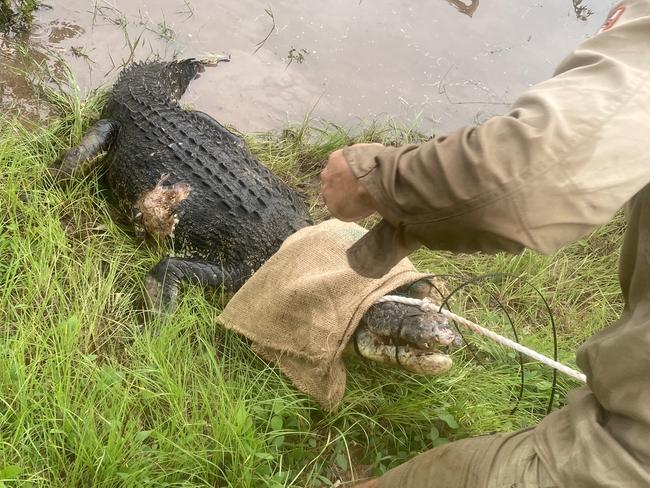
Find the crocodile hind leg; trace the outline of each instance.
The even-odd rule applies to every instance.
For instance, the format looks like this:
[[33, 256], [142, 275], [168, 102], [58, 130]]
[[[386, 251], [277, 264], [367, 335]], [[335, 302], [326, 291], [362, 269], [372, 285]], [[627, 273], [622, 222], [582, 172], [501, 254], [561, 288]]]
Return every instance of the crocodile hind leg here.
[[110, 119], [101, 119], [89, 128], [78, 145], [70, 149], [54, 163], [54, 167], [50, 168], [50, 173], [56, 182], [61, 182], [74, 177], [84, 176], [93, 169], [98, 160], [98, 156], [109, 148], [113, 141], [118, 131], [118, 124]]
[[188, 284], [198, 285], [210, 289], [218, 289], [223, 285], [227, 291], [233, 291], [244, 282], [247, 277], [241, 272], [227, 272], [220, 266], [204, 261], [168, 257], [164, 259], [154, 266], [147, 276], [145, 284], [149, 304], [154, 310], [162, 312], [171, 312], [176, 308], [178, 299], [183, 285]]

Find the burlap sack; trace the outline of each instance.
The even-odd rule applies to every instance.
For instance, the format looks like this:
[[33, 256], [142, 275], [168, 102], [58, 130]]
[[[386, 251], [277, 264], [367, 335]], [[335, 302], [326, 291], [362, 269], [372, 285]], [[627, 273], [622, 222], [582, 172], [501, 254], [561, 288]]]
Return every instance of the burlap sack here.
[[341, 355], [364, 313], [377, 299], [398, 287], [427, 276], [416, 271], [408, 259], [401, 260], [387, 275], [377, 279], [362, 277], [349, 267], [345, 251], [366, 232], [361, 226], [336, 220], [330, 220], [317, 225], [303, 229], [289, 237], [274, 256], [265, 263], [232, 298], [218, 319], [222, 325], [247, 337], [253, 342], [253, 349], [266, 360], [275, 361], [296, 386], [326, 409], [334, 409], [342, 398], [346, 383], [346, 372]]

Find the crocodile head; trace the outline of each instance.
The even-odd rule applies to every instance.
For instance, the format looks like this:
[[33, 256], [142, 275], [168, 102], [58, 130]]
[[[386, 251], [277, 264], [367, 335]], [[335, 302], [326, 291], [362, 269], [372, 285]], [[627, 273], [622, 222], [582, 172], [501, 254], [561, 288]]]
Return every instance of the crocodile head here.
[[453, 365], [449, 353], [455, 348], [462, 345], [462, 341], [445, 316], [434, 312], [424, 311], [416, 306], [390, 302], [383, 302], [374, 305], [368, 310], [355, 334], [356, 350], [361, 356], [387, 365], [400, 366], [410, 371], [422, 374], [436, 375], [448, 370]]
[[[397, 366], [413, 372], [429, 375], [437, 375], [450, 369], [452, 365], [451, 351], [463, 345], [461, 338], [445, 316], [439, 313], [423, 310], [417, 306], [387, 301], [374, 304], [364, 315], [356, 331], [350, 348], [363, 357], [390, 366]], [[439, 300], [447, 293], [444, 283], [434, 278], [424, 278], [399, 288], [390, 293], [418, 299], [429, 298]]]

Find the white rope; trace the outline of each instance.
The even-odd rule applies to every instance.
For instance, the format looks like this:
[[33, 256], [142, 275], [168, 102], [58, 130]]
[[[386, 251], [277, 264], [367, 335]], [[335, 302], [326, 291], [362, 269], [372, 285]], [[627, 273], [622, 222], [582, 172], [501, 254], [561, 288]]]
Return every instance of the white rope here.
[[440, 309], [440, 306], [428, 299], [423, 300], [392, 295], [388, 295], [379, 299], [377, 302], [394, 302], [418, 306], [424, 310], [438, 312], [478, 333], [487, 337], [502, 345], [506, 346], [534, 359], [582, 382], [586, 384], [586, 375], [541, 354], [514, 341], [500, 335], [462, 317], [457, 315], [446, 309]]

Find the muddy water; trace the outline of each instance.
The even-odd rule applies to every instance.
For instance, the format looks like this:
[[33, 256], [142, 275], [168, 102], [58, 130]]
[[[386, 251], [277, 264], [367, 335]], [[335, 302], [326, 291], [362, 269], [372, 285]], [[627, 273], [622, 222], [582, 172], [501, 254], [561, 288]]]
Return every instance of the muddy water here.
[[[418, 121], [419, 127], [440, 133], [502, 113], [523, 89], [550, 76], [554, 67], [575, 44], [596, 32], [610, 7], [611, 0], [588, 0], [584, 3], [594, 14], [575, 8], [583, 3], [570, 0], [334, 0], [325, 2], [313, 0], [185, 0], [127, 1], [52, 0], [49, 7], [41, 8], [29, 42], [37, 52], [53, 51], [70, 65], [82, 90], [113, 81], [121, 66], [132, 59], [145, 59], [154, 55], [169, 59], [174, 56], [205, 56], [210, 53], [229, 53], [232, 61], [207, 70], [182, 101], [244, 131], [263, 131], [301, 120], [308, 114], [349, 126], [366, 119], [384, 115]], [[22, 111], [34, 111], [30, 89], [6, 68], [19, 62], [12, 42], [0, 45], [2, 109], [18, 106]]]

